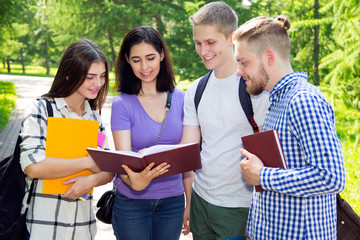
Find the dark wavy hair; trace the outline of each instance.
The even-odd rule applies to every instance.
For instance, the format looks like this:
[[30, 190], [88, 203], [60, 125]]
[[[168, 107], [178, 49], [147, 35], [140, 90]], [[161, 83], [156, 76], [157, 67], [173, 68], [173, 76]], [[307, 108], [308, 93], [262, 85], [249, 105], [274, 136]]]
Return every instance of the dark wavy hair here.
[[104, 62], [106, 71], [105, 76], [105, 83], [95, 99], [90, 99], [89, 102], [92, 109], [101, 111], [102, 106], [105, 102], [109, 87], [108, 64], [106, 57], [98, 45], [87, 39], [82, 39], [71, 44], [66, 50], [62, 58], [57, 72], [49, 92], [43, 95], [42, 97], [56, 98], [61, 97], [68, 97], [78, 89], [84, 82], [92, 63], [99, 62]]
[[155, 29], [150, 26], [140, 26], [131, 30], [125, 37], [122, 43], [115, 66], [116, 83], [115, 87], [117, 91], [129, 94], [139, 94], [141, 89], [141, 80], [135, 76], [130, 64], [127, 62], [126, 57], [130, 55], [130, 51], [132, 46], [139, 44], [143, 42], [147, 43], [153, 46], [159, 54], [164, 53], [164, 59], [160, 63], [160, 69], [159, 73], [157, 77], [156, 90], [159, 92], [163, 92], [168, 91], [173, 92], [175, 85], [175, 80], [173, 71], [172, 67], [172, 63], [167, 45], [166, 44], [159, 33]]

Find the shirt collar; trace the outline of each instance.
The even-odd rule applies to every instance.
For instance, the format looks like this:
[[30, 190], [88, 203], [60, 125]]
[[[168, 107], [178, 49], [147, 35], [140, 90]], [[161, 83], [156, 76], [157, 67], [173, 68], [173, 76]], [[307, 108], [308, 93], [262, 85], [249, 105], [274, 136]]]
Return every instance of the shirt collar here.
[[280, 80], [274, 87], [270, 93], [270, 100], [272, 100], [282, 91], [278, 91], [282, 89], [290, 83], [300, 78], [305, 80], [306, 82], [307, 80], [308, 73], [304, 72], [293, 72], [289, 74], [288, 74], [281, 79]]
[[[64, 98], [54, 98], [54, 100], [58, 109], [61, 111], [65, 111], [69, 113], [75, 113], [71, 111], [69, 107]], [[90, 118], [92, 114], [92, 110], [88, 101], [85, 99], [84, 103], [85, 105], [85, 110], [83, 116], [81, 116], [81, 118], [86, 119], [90, 119]]]

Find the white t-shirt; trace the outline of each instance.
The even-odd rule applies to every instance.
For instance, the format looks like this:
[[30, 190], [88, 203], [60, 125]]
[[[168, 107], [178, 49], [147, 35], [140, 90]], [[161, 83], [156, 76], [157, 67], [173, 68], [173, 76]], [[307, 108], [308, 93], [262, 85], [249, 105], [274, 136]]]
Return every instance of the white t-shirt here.
[[[249, 207], [250, 205], [253, 187], [247, 184], [242, 176], [241, 172], [240, 163], [243, 157], [240, 153], [242, 146], [241, 137], [253, 133], [252, 127], [248, 121], [240, 103], [238, 94], [239, 80], [235, 73], [227, 78], [221, 79], [217, 79], [212, 72], [203, 94], [198, 107], [198, 115], [196, 112], [194, 101], [195, 92], [200, 79], [198, 79], [190, 85], [185, 95], [184, 110], [184, 125], [200, 126], [202, 137], [202, 149], [201, 153], [202, 165], [202, 169], [195, 171], [193, 187], [196, 193], [208, 202], [214, 205], [224, 207]], [[269, 94], [264, 92], [257, 96], [251, 96], [255, 120], [258, 126], [262, 127], [269, 103]]]

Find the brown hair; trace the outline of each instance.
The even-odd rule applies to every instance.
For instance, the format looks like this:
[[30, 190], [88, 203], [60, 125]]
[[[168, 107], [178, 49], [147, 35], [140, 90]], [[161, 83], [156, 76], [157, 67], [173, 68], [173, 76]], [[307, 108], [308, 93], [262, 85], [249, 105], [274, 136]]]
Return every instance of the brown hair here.
[[122, 43], [115, 66], [116, 82], [116, 86], [117, 91], [129, 94], [139, 94], [141, 89], [141, 80], [136, 77], [130, 65], [125, 57], [130, 55], [130, 51], [133, 46], [144, 42], [153, 46], [159, 54], [164, 53], [164, 59], [160, 63], [160, 70], [157, 77], [156, 85], [156, 89], [158, 92], [173, 91], [175, 87], [175, 79], [172, 67], [172, 63], [168, 47], [159, 33], [151, 26], [139, 26], [131, 30], [125, 37]]
[[69, 96], [77, 90], [84, 82], [92, 63], [99, 62], [104, 62], [106, 71], [105, 76], [105, 83], [95, 99], [90, 99], [89, 102], [92, 109], [101, 111], [102, 106], [105, 102], [109, 86], [108, 67], [108, 63], [105, 55], [99, 47], [99, 46], [87, 39], [82, 39], [76, 42], [75, 42], [68, 47], [62, 57], [60, 64], [49, 92], [43, 95], [42, 97], [56, 98]]
[[249, 46], [257, 52], [258, 56], [262, 55], [266, 50], [270, 48], [274, 50], [278, 53], [281, 58], [286, 59], [290, 59], [290, 40], [287, 31], [290, 27], [290, 23], [288, 17], [281, 15], [274, 19], [269, 17], [261, 16], [252, 19], [248, 21], [239, 27], [235, 32], [233, 36], [233, 40], [238, 41], [244, 41], [248, 42]]
[[238, 25], [238, 18], [234, 10], [230, 6], [223, 2], [220, 1], [216, 2], [212, 2], [207, 4], [203, 6], [193, 15], [189, 19], [193, 26], [200, 25], [215, 25], [220, 33], [224, 34], [226, 38], [230, 37], [231, 33], [237, 29]]

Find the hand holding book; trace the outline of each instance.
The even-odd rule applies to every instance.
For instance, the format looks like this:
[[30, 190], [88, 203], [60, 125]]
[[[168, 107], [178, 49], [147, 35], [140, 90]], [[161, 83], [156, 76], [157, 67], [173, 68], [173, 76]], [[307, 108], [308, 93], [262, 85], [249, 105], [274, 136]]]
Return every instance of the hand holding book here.
[[140, 172], [135, 172], [130, 169], [127, 165], [123, 164], [122, 165], [127, 174], [127, 176], [123, 176], [122, 179], [130, 186], [136, 191], [140, 191], [146, 188], [154, 178], [159, 177], [169, 171], [168, 168], [171, 166], [165, 162], [158, 165], [158, 166], [154, 167], [155, 163], [151, 162], [145, 169]]
[[240, 152], [245, 158], [242, 160], [240, 164], [241, 168], [241, 172], [244, 178], [249, 185], [251, 185], [255, 186], [260, 185], [260, 173], [261, 169], [264, 165], [262, 161], [255, 155], [251, 153], [244, 149], [241, 149]]
[[286, 169], [287, 165], [285, 159], [280, 141], [278, 133], [276, 129], [269, 130], [257, 133], [242, 137], [243, 146], [246, 151], [240, 150], [246, 159], [241, 163], [244, 179], [250, 184], [255, 186], [256, 191], [263, 191], [260, 185], [260, 171], [263, 166], [267, 167], [280, 168]]

